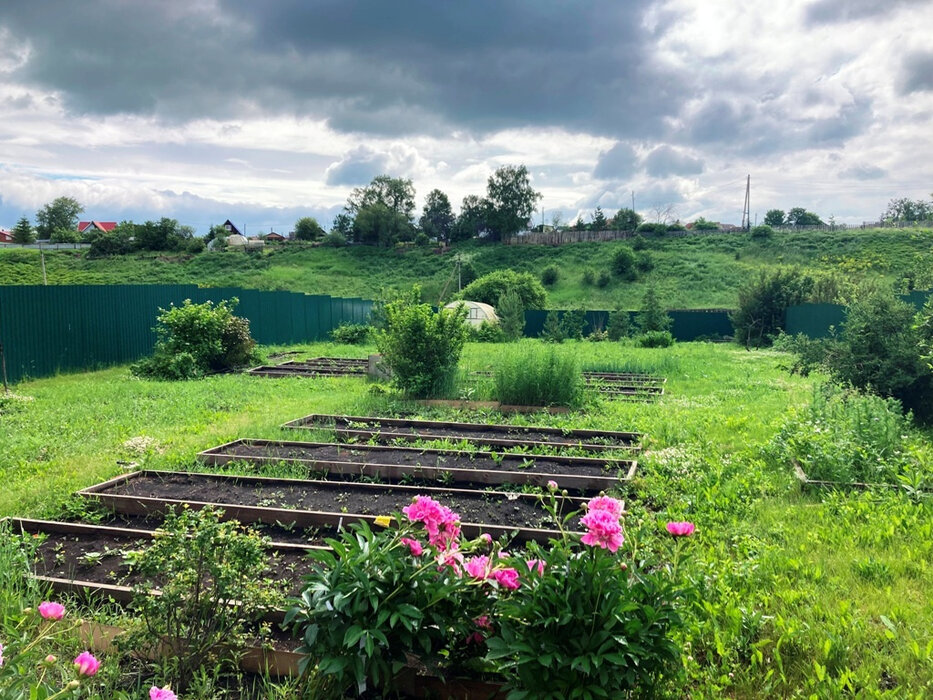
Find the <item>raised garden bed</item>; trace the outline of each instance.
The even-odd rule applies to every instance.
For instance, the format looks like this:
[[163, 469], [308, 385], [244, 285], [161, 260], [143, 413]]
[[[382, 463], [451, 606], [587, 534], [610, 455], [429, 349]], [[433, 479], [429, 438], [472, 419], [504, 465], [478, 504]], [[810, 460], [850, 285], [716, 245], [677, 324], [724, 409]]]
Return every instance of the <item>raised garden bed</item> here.
[[[132, 515], [160, 514], [172, 507], [179, 508], [183, 503], [195, 509], [213, 505], [224, 511], [224, 517], [245, 523], [274, 522], [302, 527], [318, 527], [336, 529], [353, 520], [363, 520], [373, 523], [377, 517], [399, 512], [418, 495], [428, 495], [460, 513], [463, 532], [471, 538], [485, 532], [495, 537], [515, 535], [518, 541], [533, 540], [543, 542], [559, 534], [549, 516], [536, 495], [490, 491], [422, 487], [179, 472], [141, 471], [121, 476], [78, 492], [83, 496], [95, 498], [103, 505], [118, 513]], [[568, 510], [582, 510], [583, 499], [568, 499], [561, 504]]]
[[498, 453], [386, 446], [241, 439], [199, 453], [199, 459], [210, 464], [223, 464], [235, 461], [258, 464], [298, 463], [306, 466], [310, 472], [363, 476], [373, 476], [393, 480], [414, 478], [449, 483], [492, 484], [527, 484], [544, 486], [553, 479], [560, 487], [588, 492], [604, 490], [618, 485], [620, 479], [631, 479], [638, 464], [633, 460], [530, 455], [524, 456]]
[[284, 367], [280, 365], [266, 365], [249, 369], [246, 373], [254, 376], [271, 377], [354, 377], [365, 376], [365, 373], [354, 371], [343, 371], [338, 369], [308, 368]]
[[[58, 592], [111, 596], [116, 602], [127, 603], [132, 600], [132, 585], [148, 583], [157, 589], [159, 581], [148, 582], [132, 572], [125, 559], [127, 553], [147, 546], [154, 536], [152, 531], [129, 528], [23, 519], [10, 519], [15, 530], [44, 539], [38, 546], [34, 572], [38, 579], [49, 584]], [[285, 595], [296, 595], [300, 593], [303, 576], [310, 572], [311, 563], [307, 556], [310, 545], [271, 543], [267, 550], [269, 577], [285, 585], [282, 591]]]
[[332, 429], [340, 439], [375, 440], [379, 442], [429, 440], [466, 440], [476, 445], [493, 447], [514, 448], [577, 449], [592, 452], [614, 450], [637, 450], [641, 435], [633, 432], [549, 428], [537, 426], [520, 426], [361, 416], [344, 416], [328, 414], [312, 414], [287, 423], [281, 427], [292, 429]]

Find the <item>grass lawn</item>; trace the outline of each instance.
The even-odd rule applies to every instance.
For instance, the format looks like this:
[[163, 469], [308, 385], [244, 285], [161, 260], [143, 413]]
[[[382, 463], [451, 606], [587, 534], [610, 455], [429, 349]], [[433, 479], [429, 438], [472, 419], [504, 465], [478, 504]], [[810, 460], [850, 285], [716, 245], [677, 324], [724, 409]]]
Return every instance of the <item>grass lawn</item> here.
[[[647, 435], [637, 480], [624, 495], [629, 512], [625, 556], [637, 556], [638, 549], [671, 547], [663, 525], [669, 520], [695, 521], [697, 534], [687, 541], [679, 571], [699, 592], [685, 612], [683, 697], [930, 697], [933, 693], [933, 513], [933, 507], [893, 490], [846, 494], [802, 494], [786, 459], [769, 444], [790, 411], [807, 405], [818, 377], [791, 376], [781, 366], [788, 358], [770, 351], [749, 352], [731, 345], [687, 343], [661, 350], [638, 349], [617, 344], [578, 342], [561, 346], [591, 369], [637, 369], [667, 376], [664, 397], [652, 404], [592, 400], [582, 414], [502, 417], [437, 411], [420, 415], [636, 431]], [[185, 384], [135, 380], [125, 366], [97, 372], [67, 375], [20, 384], [14, 391], [33, 400], [0, 403], [0, 515], [56, 517], [73, 491], [119, 474], [127, 461], [147, 467], [175, 469], [193, 466], [195, 452], [241, 437], [281, 437], [280, 424], [308, 413], [382, 414], [414, 407], [360, 379], [269, 379], [227, 374]], [[500, 353], [521, 352], [523, 346], [468, 344], [461, 365], [473, 369], [492, 367]], [[318, 344], [298, 347], [310, 355], [365, 356], [367, 348]]]

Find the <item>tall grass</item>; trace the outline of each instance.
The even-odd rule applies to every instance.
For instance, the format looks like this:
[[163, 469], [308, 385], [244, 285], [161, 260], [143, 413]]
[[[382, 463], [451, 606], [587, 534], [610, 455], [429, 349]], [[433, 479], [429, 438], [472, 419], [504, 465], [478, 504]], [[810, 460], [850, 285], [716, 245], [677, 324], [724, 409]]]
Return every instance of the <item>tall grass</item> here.
[[494, 398], [504, 404], [535, 406], [579, 406], [583, 396], [583, 382], [579, 362], [573, 354], [565, 350], [528, 343], [521, 343], [515, 351], [501, 357], [495, 370], [493, 392]]

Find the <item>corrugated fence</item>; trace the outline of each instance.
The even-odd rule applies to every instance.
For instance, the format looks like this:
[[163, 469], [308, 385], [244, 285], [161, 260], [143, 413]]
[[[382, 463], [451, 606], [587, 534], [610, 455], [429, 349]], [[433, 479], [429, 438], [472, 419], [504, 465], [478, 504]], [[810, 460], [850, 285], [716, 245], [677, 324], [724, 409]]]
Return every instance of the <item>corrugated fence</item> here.
[[[702, 309], [698, 310], [671, 310], [667, 313], [672, 319], [671, 332], [676, 341], [691, 341], [700, 338], [713, 338], [733, 335], [733, 329], [728, 310], [718, 309]], [[539, 337], [542, 331], [548, 311], [544, 310], [526, 310], [524, 337]], [[606, 329], [608, 325], [609, 311], [586, 311], [586, 324], [583, 331], [586, 336], [596, 329]], [[629, 311], [630, 323], [633, 326], [638, 312]], [[562, 318], [566, 311], [557, 311], [558, 315]]]
[[[801, 333], [810, 338], [822, 338], [829, 337], [831, 333], [839, 331], [846, 318], [845, 307], [837, 304], [803, 304], [788, 307], [785, 316], [785, 331], [790, 335]], [[912, 305], [919, 310], [933, 294], [933, 290], [915, 291], [905, 295], [901, 295], [900, 299]]]
[[153, 329], [159, 309], [182, 304], [186, 298], [195, 303], [239, 299], [235, 314], [249, 319], [253, 337], [261, 344], [286, 344], [325, 339], [330, 331], [342, 322], [366, 323], [372, 307], [372, 301], [287, 292], [250, 290], [235, 288], [199, 288], [193, 285], [102, 285], [98, 286], [0, 286], [0, 342], [3, 346], [8, 379], [13, 383], [26, 377], [37, 378], [65, 371], [88, 369], [133, 361], [151, 353], [156, 339]]

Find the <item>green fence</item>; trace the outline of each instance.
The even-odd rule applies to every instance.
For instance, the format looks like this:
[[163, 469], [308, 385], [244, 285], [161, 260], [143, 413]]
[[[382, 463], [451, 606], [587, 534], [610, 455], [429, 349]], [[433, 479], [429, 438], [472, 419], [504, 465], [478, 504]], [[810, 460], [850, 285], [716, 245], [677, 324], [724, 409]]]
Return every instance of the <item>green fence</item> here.
[[345, 299], [288, 292], [263, 291], [232, 288], [201, 288], [191, 285], [104, 285], [98, 286], [0, 286], [0, 341], [3, 347], [9, 381], [16, 382], [26, 377], [37, 378], [65, 371], [88, 369], [133, 361], [151, 353], [155, 340], [153, 329], [159, 309], [191, 299], [195, 303], [239, 298], [235, 314], [249, 319], [253, 336], [260, 344], [287, 344], [325, 339], [330, 331], [342, 322], [366, 323], [372, 307], [371, 300]]
[[[729, 336], [733, 335], [733, 327], [729, 317], [729, 311], [721, 309], [675, 310], [667, 311], [672, 320], [671, 333], [675, 339], [682, 342], [695, 340], [699, 338], [711, 338]], [[541, 334], [548, 311], [544, 310], [526, 310], [524, 336], [529, 337], [537, 337]], [[586, 323], [583, 335], [587, 335], [596, 329], [607, 329], [608, 323], [609, 311], [594, 310], [586, 312]], [[630, 325], [634, 324], [637, 312], [628, 312], [630, 316]], [[561, 319], [566, 311], [557, 311]]]
[[[785, 331], [790, 335], [796, 335], [801, 333], [810, 338], [822, 338], [829, 337], [831, 333], [840, 329], [845, 320], [845, 307], [837, 304], [804, 304], [787, 307], [785, 318]], [[912, 305], [918, 310], [922, 307], [933, 294], [933, 290], [915, 291], [899, 296], [902, 300]]]

